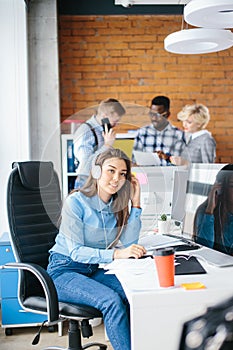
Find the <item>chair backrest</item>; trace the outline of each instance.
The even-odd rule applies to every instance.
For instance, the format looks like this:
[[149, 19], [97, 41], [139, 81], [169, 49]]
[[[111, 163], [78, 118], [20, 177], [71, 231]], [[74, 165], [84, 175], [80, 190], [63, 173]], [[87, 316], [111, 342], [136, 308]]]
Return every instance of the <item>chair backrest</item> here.
[[[8, 218], [11, 240], [16, 260], [19, 262], [26, 262], [35, 263], [46, 269], [48, 262], [49, 250], [53, 245], [57, 234], [62, 203], [59, 182], [57, 174], [54, 170], [52, 162], [29, 161], [27, 162], [19, 162], [13, 163], [13, 168], [8, 181], [7, 202]], [[32, 295], [43, 295], [41, 288], [35, 278], [28, 272], [20, 272], [20, 279], [24, 278], [24, 283], [19, 283], [22, 289], [20, 293], [25, 298]]]

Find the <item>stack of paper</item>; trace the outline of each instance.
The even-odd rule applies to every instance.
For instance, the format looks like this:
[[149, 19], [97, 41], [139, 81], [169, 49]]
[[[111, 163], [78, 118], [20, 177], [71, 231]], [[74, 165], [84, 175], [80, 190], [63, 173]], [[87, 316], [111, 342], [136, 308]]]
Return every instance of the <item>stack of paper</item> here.
[[156, 268], [154, 259], [148, 258], [143, 259], [116, 259], [111, 263], [106, 265], [105, 268], [108, 271], [105, 273], [111, 273], [115, 274], [121, 283], [124, 289], [135, 290], [135, 291], [139, 290], [143, 290], [147, 291], [161, 288], [159, 286]]

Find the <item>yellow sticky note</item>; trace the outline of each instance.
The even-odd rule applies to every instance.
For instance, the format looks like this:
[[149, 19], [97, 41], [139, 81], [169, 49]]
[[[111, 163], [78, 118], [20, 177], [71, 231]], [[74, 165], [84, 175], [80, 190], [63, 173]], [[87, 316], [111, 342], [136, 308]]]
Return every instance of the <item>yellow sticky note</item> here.
[[199, 282], [194, 282], [190, 283], [183, 283], [182, 282], [181, 287], [187, 290], [203, 289], [207, 288], [206, 287], [203, 283]]

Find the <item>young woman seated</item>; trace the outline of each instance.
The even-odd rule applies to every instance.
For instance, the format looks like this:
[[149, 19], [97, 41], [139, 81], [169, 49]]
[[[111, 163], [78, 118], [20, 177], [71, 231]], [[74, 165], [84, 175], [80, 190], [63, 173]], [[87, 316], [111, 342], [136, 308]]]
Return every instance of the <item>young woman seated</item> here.
[[140, 188], [139, 182], [131, 173], [131, 163], [129, 159], [121, 150], [110, 148], [108, 150], [98, 155], [93, 165], [91, 173], [85, 185], [79, 190], [75, 190], [66, 198], [62, 212], [61, 223], [55, 245], [51, 248], [48, 270], [56, 286], [59, 300], [93, 306], [102, 312], [107, 334], [114, 350], [130, 350], [129, 304], [122, 287], [115, 275], [108, 274], [98, 265], [112, 262], [112, 260], [132, 257], [139, 258], [146, 253], [144, 247], [137, 244], [141, 227]]

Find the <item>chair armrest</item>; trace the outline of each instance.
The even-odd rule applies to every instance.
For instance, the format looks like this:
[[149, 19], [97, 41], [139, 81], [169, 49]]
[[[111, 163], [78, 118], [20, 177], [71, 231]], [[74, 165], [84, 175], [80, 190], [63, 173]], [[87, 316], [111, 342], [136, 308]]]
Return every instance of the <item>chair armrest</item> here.
[[[45, 295], [47, 310], [48, 321], [50, 325], [51, 324], [57, 322], [59, 319], [59, 308], [57, 292], [54, 284], [53, 281], [45, 269], [38, 265], [33, 263], [11, 262], [1, 266], [2, 269], [15, 269], [28, 271], [32, 273], [39, 281], [44, 291]], [[26, 306], [22, 305], [22, 308], [23, 306], [26, 310]]]

